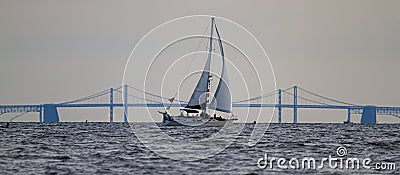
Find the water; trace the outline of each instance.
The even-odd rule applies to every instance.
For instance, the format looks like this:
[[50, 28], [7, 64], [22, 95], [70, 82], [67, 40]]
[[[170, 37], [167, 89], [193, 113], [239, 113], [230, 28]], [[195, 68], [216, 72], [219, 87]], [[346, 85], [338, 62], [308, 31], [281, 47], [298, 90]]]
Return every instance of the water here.
[[[265, 135], [257, 145], [250, 147], [246, 145], [253, 126], [252, 124], [246, 124], [244, 130], [229, 147], [220, 153], [207, 159], [192, 161], [181, 161], [168, 159], [160, 156], [143, 145], [139, 141], [132, 132], [129, 126], [119, 123], [70, 123], [50, 124], [28, 123], [11, 123], [9, 128], [0, 127], [0, 174], [65, 174], [72, 173], [95, 174], [227, 174], [280, 174], [284, 173], [297, 174], [333, 174], [352, 173], [363, 174], [370, 173], [374, 174], [381, 173], [400, 173], [400, 125], [370, 125], [314, 124], [285, 124], [281, 125], [271, 124]], [[274, 157], [293, 158], [314, 157], [316, 160], [331, 155], [336, 156], [336, 150], [340, 145], [347, 148], [349, 157], [370, 158], [375, 162], [396, 162], [396, 170], [387, 171], [369, 170], [364, 169], [356, 170], [335, 169], [325, 168], [320, 170], [264, 169], [257, 168], [257, 160], [263, 156], [265, 152]], [[217, 132], [219, 128], [193, 128], [170, 127], [161, 129], [174, 138], [189, 141], [196, 141], [210, 136]], [[145, 131], [149, 123], [133, 124], [141, 127]]]

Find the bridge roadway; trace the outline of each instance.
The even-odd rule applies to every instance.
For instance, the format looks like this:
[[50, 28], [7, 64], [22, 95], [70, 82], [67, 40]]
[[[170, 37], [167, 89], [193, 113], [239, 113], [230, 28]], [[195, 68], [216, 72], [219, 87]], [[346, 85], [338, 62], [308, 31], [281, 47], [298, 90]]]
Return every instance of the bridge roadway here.
[[[0, 115], [7, 113], [12, 113], [33, 112], [42, 112], [42, 108], [47, 104], [41, 104], [39, 105], [0, 105]], [[357, 106], [335, 105], [303, 105], [299, 104], [295, 107], [303, 109], [339, 109], [348, 110], [352, 114], [363, 114], [363, 106]], [[262, 108], [266, 107], [269, 108], [273, 107], [277, 108], [281, 107], [282, 108], [288, 108], [292, 109], [296, 106], [292, 104], [280, 104], [282, 105], [276, 104], [233, 104], [232, 107], [239, 107]], [[108, 107], [112, 105], [108, 103], [101, 103], [99, 104], [51, 104], [58, 108], [79, 108]], [[379, 115], [392, 115], [396, 117], [400, 118], [400, 107], [376, 107], [376, 113]], [[160, 107], [158, 108], [165, 107], [163, 103], [132, 103], [126, 105], [129, 107]], [[177, 104], [175, 103], [170, 106], [175, 107], [183, 107], [187, 105], [185, 103]], [[123, 107], [123, 103], [112, 104], [113, 107]], [[396, 113], [394, 115], [393, 111], [397, 111], [397, 116]]]
[[[17, 112], [40, 112], [40, 108], [47, 104], [41, 105], [0, 105], [0, 114], [6, 113]], [[363, 106], [353, 106], [331, 105], [302, 105], [298, 104], [296, 108], [300, 108], [323, 109], [343, 109], [362, 110]], [[58, 108], [74, 108], [97, 107], [110, 107], [110, 103], [103, 103], [99, 104], [48, 104], [53, 105]], [[280, 104], [232, 104], [232, 107], [249, 107], [253, 108], [268, 107], [274, 107], [278, 108]], [[130, 107], [164, 107], [164, 103], [147, 103], [149, 104], [141, 103], [135, 103], [131, 104], [126, 104]], [[281, 107], [284, 108], [294, 108], [294, 104], [282, 104]], [[187, 104], [175, 104], [175, 103], [170, 106], [175, 107], [183, 107]], [[116, 103], [111, 105], [117, 107], [123, 107], [123, 103]], [[378, 107], [377, 110], [381, 108], [392, 108], [390, 107]]]
[[[278, 122], [281, 123], [282, 109], [287, 108], [293, 109], [293, 123], [297, 123], [297, 109], [330, 109], [347, 110], [348, 112], [347, 122], [351, 121], [351, 114], [362, 114], [361, 123], [368, 124], [376, 124], [376, 115], [391, 115], [400, 118], [400, 107], [361, 106], [340, 101], [322, 96], [297, 86], [294, 86], [283, 90], [281, 89], [260, 96], [244, 100], [233, 102], [232, 106], [235, 107], [266, 108], [272, 108], [274, 107], [278, 109]], [[7, 113], [18, 113], [39, 112], [40, 116], [39, 121], [42, 122], [43, 117], [45, 122], [58, 122], [59, 120], [57, 108], [88, 108], [107, 107], [110, 111], [110, 122], [113, 122], [113, 112], [114, 107], [124, 107], [124, 121], [127, 123], [128, 107], [150, 107], [161, 108], [165, 106], [161, 101], [169, 99], [158, 95], [150, 93], [128, 85], [124, 85], [117, 88], [111, 88], [107, 90], [104, 90], [95, 94], [67, 102], [54, 104], [22, 105], [0, 105], [0, 115]], [[275, 98], [278, 97], [276, 104], [264, 104], [257, 102], [257, 100], [271, 98]], [[128, 93], [128, 89], [141, 93], [152, 98], [147, 99], [137, 96]], [[185, 107], [187, 102], [180, 101], [172, 104], [172, 107]], [[127, 98], [132, 99], [141, 100], [141, 102], [129, 102]], [[122, 100], [113, 94], [118, 93], [124, 96]], [[283, 99], [290, 100], [284, 103]], [[297, 103], [299, 99], [302, 103]]]

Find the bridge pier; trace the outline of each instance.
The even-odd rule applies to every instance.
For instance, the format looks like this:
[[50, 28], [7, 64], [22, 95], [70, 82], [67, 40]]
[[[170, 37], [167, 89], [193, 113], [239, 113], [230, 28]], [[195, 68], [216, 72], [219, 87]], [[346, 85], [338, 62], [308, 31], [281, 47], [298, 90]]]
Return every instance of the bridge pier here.
[[282, 122], [282, 91], [280, 88], [278, 91], [279, 96], [278, 97], [278, 123], [281, 124]]
[[351, 119], [351, 109], [350, 108], [346, 109], [348, 110], [347, 121], [347, 123], [350, 123]]
[[293, 121], [294, 119], [293, 123], [296, 124], [297, 122], [297, 86], [295, 86], [293, 87], [294, 91], [294, 95], [293, 108], [293, 114], [294, 116]]
[[127, 123], [128, 121], [128, 85], [123, 85], [123, 99], [124, 115], [124, 123]]
[[41, 104], [39, 108], [39, 122], [42, 123], [43, 121], [43, 111], [42, 113], [43, 108]]
[[113, 88], [110, 88], [110, 110], [109, 108], [110, 112], [109, 110], [110, 114], [109, 113], [110, 117], [109, 115], [110, 118], [110, 123], [114, 122], [113, 121]]
[[44, 107], [44, 122], [59, 122], [59, 116], [58, 114], [56, 105], [52, 104], [45, 104]]
[[376, 106], [364, 106], [363, 109], [361, 121], [361, 124], [376, 124]]
[[[400, 118], [400, 107], [368, 106], [358, 106], [325, 97], [319, 95], [296, 86], [294, 86], [284, 91], [278, 89], [279, 96], [278, 103], [270, 104], [256, 104], [252, 103], [248, 104], [244, 104], [243, 102], [251, 102], [254, 98], [239, 101], [232, 104], [233, 107], [263, 107], [274, 108], [278, 107], [278, 122], [282, 124], [282, 109], [284, 108], [293, 109], [293, 123], [297, 123], [297, 109], [333, 109], [348, 110], [347, 122], [351, 122], [351, 114], [362, 114], [360, 124], [377, 124], [377, 115], [389, 115]], [[125, 85], [116, 89], [110, 88], [95, 94], [63, 103], [51, 104], [21, 105], [0, 105], [0, 115], [8, 113], [23, 113], [34, 112], [35, 114], [39, 113], [39, 122], [59, 122], [59, 116], [56, 108], [90, 108], [94, 107], [109, 108], [110, 122], [113, 122], [113, 112], [114, 107], [120, 107], [124, 106], [124, 122], [128, 122], [128, 107], [163, 107], [162, 102], [147, 103], [139, 102], [134, 103], [135, 100], [130, 100], [134, 102], [130, 104], [128, 96], [136, 97], [136, 96], [128, 94], [129, 85]], [[114, 89], [121, 93], [118, 89], [122, 88], [123, 102], [118, 102], [114, 103], [113, 95]], [[290, 95], [288, 99], [293, 98], [293, 102], [285, 102], [281, 94], [285, 95], [285, 93]], [[266, 98], [272, 96], [276, 97], [276, 90], [272, 94], [268, 94], [268, 96], [262, 95], [261, 98]], [[305, 98], [307, 94], [318, 100], [312, 100], [312, 98]], [[110, 93], [110, 101], [103, 98], [108, 96], [108, 92]], [[303, 100], [308, 100], [312, 103], [310, 104], [303, 103]], [[329, 102], [327, 103], [318, 102], [322, 100]], [[173, 104], [176, 107], [181, 107], [181, 105]], [[293, 94], [289, 92], [293, 87]], [[155, 94], [150, 94], [153, 96], [159, 96]], [[146, 93], [146, 92], [138, 90], [142, 93]], [[298, 97], [301, 100], [298, 102]], [[97, 101], [91, 99], [97, 99]]]

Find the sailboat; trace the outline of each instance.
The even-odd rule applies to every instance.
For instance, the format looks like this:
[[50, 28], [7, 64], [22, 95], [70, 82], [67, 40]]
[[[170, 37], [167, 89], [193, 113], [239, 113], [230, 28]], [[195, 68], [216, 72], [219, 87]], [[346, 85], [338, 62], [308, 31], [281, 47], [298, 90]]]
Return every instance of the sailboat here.
[[[227, 124], [231, 124], [236, 119], [232, 112], [232, 100], [229, 85], [229, 81], [227, 67], [225, 60], [223, 47], [221, 38], [214, 18], [211, 18], [211, 27], [208, 48], [207, 60], [201, 75], [188, 103], [182, 110], [181, 114], [177, 116], [172, 116], [168, 113], [169, 105], [164, 112], [160, 112], [163, 116], [162, 125], [167, 126], [180, 126], [184, 125], [193, 126], [223, 126]], [[222, 71], [218, 85], [210, 104], [210, 85], [212, 76], [210, 72], [210, 67], [213, 48], [213, 36], [214, 28], [218, 37], [218, 41], [222, 60]], [[217, 115], [217, 113], [222, 113], [227, 114], [227, 116]], [[172, 105], [174, 98], [169, 99]], [[213, 114], [209, 112], [213, 109]]]

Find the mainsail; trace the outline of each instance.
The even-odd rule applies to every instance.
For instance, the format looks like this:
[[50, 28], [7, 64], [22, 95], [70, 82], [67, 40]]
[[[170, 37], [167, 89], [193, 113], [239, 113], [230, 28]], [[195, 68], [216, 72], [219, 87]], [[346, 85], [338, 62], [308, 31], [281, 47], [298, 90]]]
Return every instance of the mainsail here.
[[231, 94], [229, 88], [229, 82], [227, 70], [225, 61], [224, 54], [221, 37], [218, 31], [217, 27], [214, 22], [214, 18], [212, 18], [211, 31], [209, 47], [209, 51], [206, 64], [203, 71], [198, 83], [192, 95], [186, 108], [197, 109], [201, 109], [205, 110], [206, 108], [209, 89], [210, 67], [211, 60], [212, 44], [213, 29], [214, 25], [218, 38], [219, 44], [222, 60], [222, 71], [219, 83], [216, 90], [214, 97], [210, 105], [210, 109], [218, 110], [218, 111], [230, 113], [232, 108], [231, 99]]
[[207, 102], [207, 94], [209, 90], [208, 87], [209, 82], [211, 57], [212, 45], [213, 28], [214, 24], [214, 18], [212, 18], [211, 31], [209, 45], [209, 51], [206, 63], [204, 69], [196, 87], [186, 107], [186, 108], [197, 109], [205, 109], [205, 106]]

